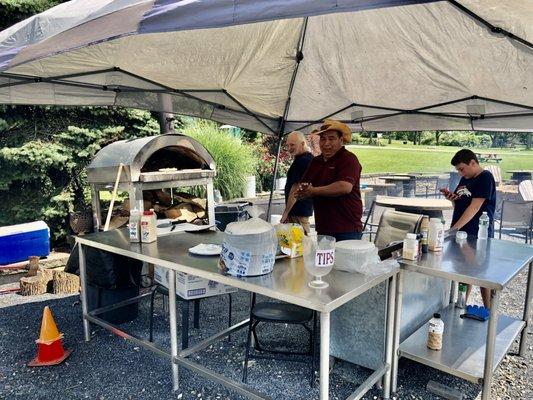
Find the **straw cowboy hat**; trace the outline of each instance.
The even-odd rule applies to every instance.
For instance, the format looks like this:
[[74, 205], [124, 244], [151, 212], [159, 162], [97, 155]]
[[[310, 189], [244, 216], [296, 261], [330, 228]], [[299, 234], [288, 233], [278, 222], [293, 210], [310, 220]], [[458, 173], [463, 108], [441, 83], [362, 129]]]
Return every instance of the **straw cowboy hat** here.
[[342, 140], [345, 144], [352, 141], [352, 133], [350, 128], [345, 124], [339, 121], [331, 119], [326, 119], [323, 123], [319, 128], [312, 131], [311, 134], [319, 135], [327, 131], [336, 131], [341, 133]]

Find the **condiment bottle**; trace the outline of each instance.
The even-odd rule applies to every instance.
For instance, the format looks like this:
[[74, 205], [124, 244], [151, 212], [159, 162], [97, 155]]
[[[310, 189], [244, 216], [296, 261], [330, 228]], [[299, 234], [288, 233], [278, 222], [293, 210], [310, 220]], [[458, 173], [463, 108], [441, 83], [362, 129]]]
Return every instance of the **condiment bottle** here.
[[428, 330], [428, 334], [427, 347], [432, 350], [436, 350], [437, 351], [442, 349], [442, 342], [444, 327], [444, 323], [441, 318], [440, 314], [434, 313], [433, 318], [429, 321]]
[[135, 209], [134, 209], [130, 211], [129, 225], [128, 223], [130, 242], [139, 242], [141, 238], [140, 229], [140, 224], [141, 214], [139, 210]]
[[422, 253], [427, 253], [428, 251], [428, 235], [429, 223], [429, 219], [427, 216], [423, 216], [420, 227], [420, 232], [422, 236], [421, 243], [421, 249]]
[[144, 212], [141, 218], [141, 242], [145, 243], [149, 243], [153, 242], [157, 240], [156, 219], [155, 213], [151, 210]]
[[442, 251], [444, 242], [444, 227], [440, 218], [431, 218], [429, 223], [428, 240], [428, 247], [429, 251], [438, 252]]
[[407, 233], [405, 238], [403, 242], [403, 252], [402, 257], [405, 259], [412, 260], [416, 260], [418, 255], [418, 244], [417, 235], [413, 233]]
[[458, 288], [458, 294], [457, 298], [456, 307], [462, 309], [466, 308], [466, 302], [467, 284], [463, 283], [459, 283]]

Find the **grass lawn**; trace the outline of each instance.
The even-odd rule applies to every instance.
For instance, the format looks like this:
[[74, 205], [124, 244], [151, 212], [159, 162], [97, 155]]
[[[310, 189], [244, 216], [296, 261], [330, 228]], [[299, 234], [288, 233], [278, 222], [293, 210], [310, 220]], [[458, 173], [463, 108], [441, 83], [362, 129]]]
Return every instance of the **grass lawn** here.
[[[363, 173], [390, 172], [448, 172], [453, 168], [449, 162], [459, 148], [443, 146], [431, 148], [424, 146], [397, 146], [391, 145], [384, 147], [355, 145], [346, 147], [358, 156], [363, 168]], [[506, 172], [507, 170], [522, 169], [528, 169], [533, 170], [533, 151], [521, 149], [473, 149], [473, 151], [483, 153], [496, 153], [502, 158], [501, 162], [482, 163], [482, 165], [495, 165], [500, 166], [504, 178], [509, 179], [511, 174]]]

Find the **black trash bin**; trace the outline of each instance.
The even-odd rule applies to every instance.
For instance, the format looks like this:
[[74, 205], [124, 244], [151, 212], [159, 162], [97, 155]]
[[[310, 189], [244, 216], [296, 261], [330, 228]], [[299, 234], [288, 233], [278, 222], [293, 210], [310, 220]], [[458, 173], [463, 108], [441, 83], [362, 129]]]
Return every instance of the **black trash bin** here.
[[[90, 247], [85, 247], [86, 265], [87, 302], [89, 311], [117, 303], [139, 295], [142, 265], [141, 261], [136, 260]], [[138, 315], [138, 302], [99, 314], [100, 318], [112, 323], [122, 323], [134, 320]], [[69, 257], [65, 271], [79, 275], [79, 255], [78, 246], [75, 246]]]

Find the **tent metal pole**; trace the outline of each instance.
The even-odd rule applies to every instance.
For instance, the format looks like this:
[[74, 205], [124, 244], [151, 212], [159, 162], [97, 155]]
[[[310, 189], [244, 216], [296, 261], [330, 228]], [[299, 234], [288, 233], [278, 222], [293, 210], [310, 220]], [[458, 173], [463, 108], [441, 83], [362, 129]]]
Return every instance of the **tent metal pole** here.
[[516, 107], [528, 109], [529, 110], [533, 110], [533, 106], [525, 105], [517, 103], [509, 102], [501, 100], [493, 99], [485, 97], [477, 96], [473, 97], [473, 98], [487, 101]]
[[458, 2], [454, 0], [448, 0], [451, 4], [474, 19], [486, 26], [492, 33], [497, 34], [501, 34], [511, 39], [515, 40], [532, 49], [533, 49], [533, 43], [530, 42], [500, 27], [495, 26], [472, 11], [463, 5]]
[[[47, 83], [65, 86], [75, 87], [105, 91], [123, 92], [156, 93], [159, 95], [171, 95], [179, 94], [205, 104], [208, 104], [214, 107], [223, 107], [233, 112], [240, 113], [249, 115], [253, 117], [257, 120], [273, 134], [277, 133], [256, 115], [250, 112], [243, 106], [236, 101], [245, 111], [244, 113], [242, 111], [231, 108], [212, 102], [198, 98], [182, 91], [169, 88], [155, 89], [141, 89], [123, 86], [102, 85], [89, 83], [75, 82], [56, 80], [52, 78], [27, 78], [22, 82], [18, 82], [2, 85], [0, 87], [39, 83]], [[223, 90], [219, 90], [220, 94], [225, 92]], [[209, 90], [209, 92], [215, 92], [215, 90]], [[154, 82], [153, 84], [157, 86]]]
[[[298, 129], [304, 129], [325, 119], [333, 116], [352, 107], [356, 107], [357, 106], [366, 108], [390, 111], [397, 111], [396, 113], [383, 115], [381, 116], [376, 116], [376, 118], [385, 118], [389, 116], [393, 116], [408, 112], [415, 111], [420, 111], [446, 105], [457, 103], [471, 99], [478, 98], [475, 96], [471, 96], [463, 98], [435, 104], [422, 107], [412, 110], [407, 110], [389, 107], [353, 103], [338, 110], [325, 116], [318, 120], [294, 121], [286, 121], [289, 122], [296, 122], [294, 123], [302, 122], [307, 124]], [[355, 120], [351, 121], [344, 120], [341, 122], [357, 122], [361, 123], [368, 120], [363, 120], [359, 121]], [[429, 113], [432, 115], [437, 115], [439, 114], [433, 113]]]
[[273, 133], [276, 134], [275, 130], [273, 129], [262, 121], [257, 115], [253, 113], [237, 99], [225, 90], [223, 90], [223, 93], [230, 99], [241, 107], [248, 115], [253, 117], [255, 119], [261, 124]]
[[[151, 80], [137, 75], [125, 70], [120, 70], [124, 73], [128, 75], [149, 83], [165, 88], [172, 92], [177, 93], [189, 98], [208, 104], [212, 105], [216, 107], [222, 107], [227, 108], [233, 111], [237, 111], [230, 108], [220, 104], [201, 99], [188, 93], [186, 91], [179, 89], [174, 89]], [[255, 114], [252, 113], [248, 110], [239, 102], [230, 95], [223, 89], [221, 89], [221, 93], [224, 93], [235, 102], [244, 109], [247, 114], [253, 116], [257, 120], [271, 132], [274, 133], [276, 132], [271, 128]]]
[[284, 123], [282, 121], [278, 135], [277, 142], [277, 148], [274, 169], [273, 174], [273, 178], [269, 197], [269, 201], [267, 211], [267, 221], [271, 222], [271, 215], [273, 196], [275, 190], [276, 184], [277, 173], [279, 164], [279, 158], [281, 150], [281, 146], [283, 138], [282, 131], [284, 127]]
[[289, 86], [287, 100], [285, 106], [284, 113], [279, 125], [278, 136], [277, 151], [273, 174], [273, 178], [267, 211], [267, 221], [271, 221], [271, 216], [272, 204], [278, 168], [282, 140], [291, 100], [291, 97], [295, 82], [300, 63], [304, 56], [302, 50], [304, 45], [308, 22], [308, 18], [306, 16], [303, 20], [303, 24], [296, 55], [296, 65]]
[[484, 115], [483, 117], [473, 118], [476, 119], [486, 119], [503, 118], [522, 117], [533, 116], [533, 113], [516, 113], [518, 114], [514, 114], [494, 115]]
[[[315, 124], [320, 123], [324, 120], [350, 108], [350, 107], [354, 106], [354, 103], [344, 107], [317, 120], [307, 121], [302, 121], [304, 122], [308, 122], [307, 124], [299, 128], [300, 129], [304, 129]], [[298, 121], [286, 121], [289, 122], [300, 122]]]

